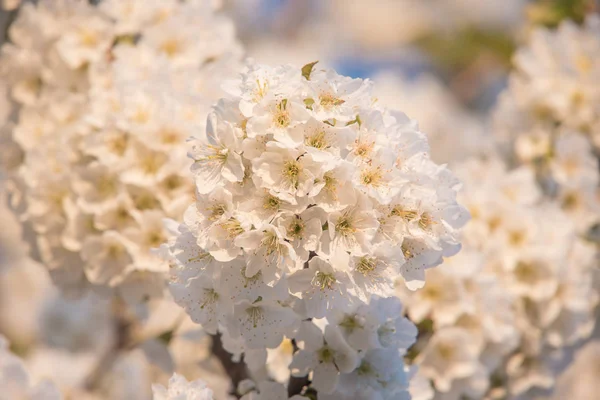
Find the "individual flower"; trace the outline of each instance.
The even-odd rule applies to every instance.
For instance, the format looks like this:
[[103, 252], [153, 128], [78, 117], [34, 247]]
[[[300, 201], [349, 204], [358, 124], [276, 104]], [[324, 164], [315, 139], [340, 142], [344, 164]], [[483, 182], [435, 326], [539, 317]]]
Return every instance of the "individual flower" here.
[[443, 392], [448, 391], [454, 379], [468, 377], [475, 373], [480, 367], [477, 356], [477, 349], [470, 341], [470, 336], [465, 332], [457, 328], [448, 328], [439, 331], [429, 342], [427, 346], [419, 356], [418, 362], [423, 372], [431, 376], [434, 383], [439, 390]]
[[357, 366], [359, 358], [357, 352], [345, 342], [338, 328], [329, 324], [323, 333], [316, 326], [309, 322], [303, 322], [295, 340], [304, 341], [304, 348], [295, 354], [290, 367], [293, 375], [302, 376], [306, 375], [309, 371], [313, 371], [313, 387], [321, 393], [328, 394], [333, 392], [336, 388], [340, 373], [347, 373], [353, 371]]

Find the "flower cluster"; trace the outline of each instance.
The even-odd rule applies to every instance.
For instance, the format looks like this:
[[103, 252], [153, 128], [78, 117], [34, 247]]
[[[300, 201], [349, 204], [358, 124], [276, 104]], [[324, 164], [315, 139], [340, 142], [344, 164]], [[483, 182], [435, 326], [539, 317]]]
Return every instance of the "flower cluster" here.
[[8, 342], [0, 335], [0, 399], [44, 400], [59, 400], [62, 398], [60, 393], [56, 387], [49, 381], [44, 381], [34, 384], [22, 360], [18, 357], [10, 352], [8, 348]]
[[499, 105], [494, 117], [494, 133], [514, 163], [529, 164], [534, 169], [546, 195], [556, 199], [583, 232], [593, 224], [599, 222], [600, 202], [597, 194], [600, 181], [596, 155], [600, 146], [600, 17], [591, 14], [581, 28], [570, 21], [563, 22], [556, 31], [538, 29], [534, 31], [528, 45], [518, 50], [514, 58], [516, 69], [511, 75], [509, 88], [501, 95]]
[[10, 156], [3, 159], [10, 181], [12, 207], [26, 224], [35, 256], [48, 267], [56, 283], [66, 290], [78, 291], [90, 284], [119, 289], [120, 293], [134, 301], [162, 294], [167, 267], [164, 261], [150, 255], [150, 249], [161, 244], [166, 238], [162, 218], [179, 218], [193, 194], [193, 185], [185, 172], [190, 163], [185, 161], [185, 138], [204, 129], [206, 113], [213, 101], [220, 96], [220, 80], [235, 69], [240, 52], [231, 23], [215, 13], [210, 0], [170, 0], [149, 2], [142, 0], [104, 0], [97, 7], [78, 0], [44, 0], [35, 5], [25, 2], [9, 31], [10, 41], [1, 48], [0, 71], [14, 106], [14, 112], [2, 129], [2, 146]]
[[[285, 374], [273, 370], [269, 349], [244, 349], [243, 341], [228, 339], [225, 343], [228, 350], [238, 358], [244, 353], [245, 360], [253, 376], [260, 377], [260, 370], [266, 363], [270, 374], [256, 384], [251, 381], [243, 381], [237, 391], [247, 400], [288, 400], [288, 391], [284, 384], [292, 377], [310, 377], [311, 386], [306, 395], [316, 391], [319, 397], [327, 400], [348, 399], [409, 399], [409, 380], [416, 372], [404, 366], [404, 355], [415, 340], [417, 332], [415, 325], [403, 316], [402, 305], [397, 297], [382, 298], [375, 295], [369, 304], [363, 304], [345, 312], [335, 310], [328, 319], [303, 320], [291, 334], [293, 342], [286, 338], [280, 347], [297, 346], [289, 360], [279, 367]], [[282, 393], [272, 398], [265, 395], [273, 393]], [[306, 397], [297, 396], [292, 399], [303, 399]], [[278, 375], [286, 377], [278, 380]]]
[[[398, 381], [403, 358], [372, 342], [375, 333], [387, 331], [385, 320], [369, 321], [379, 312], [385, 312], [387, 303], [380, 301], [383, 310], [369, 304], [372, 296], [393, 297], [395, 280], [400, 275], [411, 290], [424, 286], [424, 271], [459, 251], [457, 232], [469, 215], [456, 201], [458, 182], [444, 166], [438, 166], [429, 159], [427, 141], [414, 122], [402, 114], [374, 106], [369, 82], [340, 76], [331, 70], [318, 70], [313, 63], [302, 67], [249, 65], [241, 78], [226, 85], [229, 96], [219, 101], [208, 118], [206, 134], [195, 138], [190, 153], [198, 200], [186, 210], [183, 224], [172, 228], [175, 236], [166, 247], [173, 260], [171, 291], [176, 302], [210, 333], [220, 332], [246, 353], [279, 347], [284, 336], [302, 341], [303, 330], [313, 330], [298, 363], [299, 374], [314, 372], [313, 386], [321, 393], [361, 392], [350, 386], [371, 387], [379, 394], [396, 392], [398, 385], [380, 383]], [[408, 335], [413, 330], [394, 319], [389, 334]], [[329, 327], [320, 332], [309, 320], [326, 319]], [[341, 372], [348, 382], [338, 386], [334, 377]], [[334, 359], [338, 351], [346, 361]], [[398, 339], [391, 339], [390, 346], [398, 345]]]
[[189, 382], [182, 376], [177, 374], [174, 374], [169, 381], [169, 384], [167, 388], [157, 384], [152, 386], [153, 394], [153, 400], [213, 400], [213, 394], [212, 390], [208, 388], [204, 382], [200, 380]]
[[439, 398], [447, 399], [476, 398], [522, 398], [551, 388], [569, 356], [569, 350], [591, 334], [598, 297], [594, 284], [595, 267], [597, 263], [595, 247], [578, 236], [576, 224], [556, 203], [543, 197], [535, 178], [535, 171], [526, 165], [509, 171], [498, 157], [491, 157], [486, 161], [470, 160], [454, 168], [464, 184], [460, 199], [471, 212], [472, 219], [462, 232], [463, 251], [446, 265], [427, 272], [425, 288], [417, 292], [400, 291], [410, 318], [419, 326], [420, 340], [413, 350], [421, 373], [433, 381]]
[[471, 212], [472, 220], [462, 234], [463, 251], [442, 268], [428, 271], [426, 288], [414, 293], [401, 289], [399, 294], [406, 304], [409, 317], [420, 327], [420, 338], [411, 353], [422, 374], [435, 383], [436, 399], [487, 398], [530, 398], [550, 392], [576, 347], [592, 333], [598, 299], [596, 276], [598, 260], [591, 229], [599, 222], [600, 199], [597, 192], [600, 179], [597, 156], [600, 115], [599, 101], [600, 19], [591, 15], [582, 28], [566, 21], [554, 32], [543, 29], [533, 31], [530, 44], [518, 50], [514, 59], [516, 68], [494, 114], [494, 132], [500, 154], [488, 153], [485, 161], [475, 158], [454, 167], [465, 186], [461, 199]]

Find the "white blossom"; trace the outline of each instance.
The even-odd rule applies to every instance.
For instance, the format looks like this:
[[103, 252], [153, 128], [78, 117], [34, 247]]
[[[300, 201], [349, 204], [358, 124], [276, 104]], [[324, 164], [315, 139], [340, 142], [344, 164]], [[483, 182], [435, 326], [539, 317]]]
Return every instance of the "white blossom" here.
[[152, 386], [153, 396], [153, 400], [213, 400], [213, 391], [207, 387], [206, 383], [200, 380], [189, 382], [182, 376], [175, 373], [170, 379], [167, 389], [166, 387], [157, 384]]
[[[149, 252], [168, 238], [162, 219], [181, 217], [193, 193], [194, 184], [185, 171], [190, 165], [199, 170], [204, 156], [198, 154], [196, 163], [186, 160], [186, 139], [192, 136], [209, 140], [215, 127], [205, 121], [210, 106], [222, 93], [218, 82], [237, 69], [240, 52], [231, 22], [216, 13], [211, 0], [150, 2], [105, 0], [96, 5], [74, 0], [43, 0], [35, 3], [25, 2], [19, 10], [0, 55], [2, 80], [6, 82], [14, 115], [3, 124], [1, 141], [15, 154], [2, 163], [12, 187], [13, 209], [33, 232], [28, 237], [42, 263], [50, 268], [57, 284], [67, 291], [79, 292], [89, 287], [114, 289], [118, 293], [131, 293], [130, 299], [161, 295], [164, 289], [168, 268], [165, 262]], [[244, 168], [233, 150], [224, 173], [232, 181], [242, 181]], [[218, 146], [231, 146], [237, 140], [220, 132]], [[204, 185], [197, 186], [211, 192], [208, 175]]]
[[[468, 212], [455, 201], [459, 183], [446, 168], [429, 161], [425, 137], [406, 116], [373, 105], [370, 82], [340, 76], [332, 70], [319, 70], [313, 63], [300, 68], [290, 66], [270, 67], [249, 63], [239, 79], [223, 85], [229, 96], [219, 101], [208, 116], [207, 137], [193, 138], [192, 171], [196, 185], [196, 202], [187, 209], [181, 225], [163, 248], [170, 255], [172, 293], [176, 302], [210, 333], [220, 332], [238, 357], [243, 353], [252, 372], [265, 373], [266, 358], [290, 339], [297, 345], [289, 368], [294, 376], [309, 376], [310, 388], [325, 396], [346, 396], [352, 393], [350, 384], [336, 382], [353, 382], [362, 397], [392, 399], [408, 395], [408, 376], [404, 370], [403, 356], [416, 337], [415, 326], [402, 316], [402, 306], [394, 296], [394, 282], [403, 275], [412, 290], [422, 286], [424, 270], [436, 266], [459, 250], [458, 231], [468, 218]], [[266, 398], [264, 385], [273, 385], [273, 399], [287, 398], [281, 386], [267, 380], [240, 394], [250, 398]], [[277, 369], [271, 378], [286, 383], [286, 375]]]
[[1, 386], [0, 398], [7, 399], [42, 400], [58, 400], [62, 399], [62, 395], [54, 384], [47, 380], [36, 382], [32, 379], [25, 367], [25, 365], [22, 360], [10, 352], [8, 348], [8, 343], [4, 337], [0, 337], [0, 388]]

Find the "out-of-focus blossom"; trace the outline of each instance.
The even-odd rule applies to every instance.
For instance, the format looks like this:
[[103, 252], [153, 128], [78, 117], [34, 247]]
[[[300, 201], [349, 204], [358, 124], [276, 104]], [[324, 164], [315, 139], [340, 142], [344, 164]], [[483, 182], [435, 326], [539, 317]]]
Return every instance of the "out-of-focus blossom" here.
[[561, 208], [543, 196], [535, 179], [535, 172], [528, 165], [509, 171], [496, 156], [484, 161], [471, 160], [455, 166], [458, 175], [465, 185], [459, 199], [470, 211], [472, 219], [462, 233], [463, 250], [459, 255], [446, 262], [443, 267], [427, 271], [425, 288], [413, 293], [402, 289], [400, 295], [406, 304], [409, 317], [420, 327], [423, 341], [417, 343], [419, 371], [435, 383], [436, 399], [459, 399], [463, 396], [479, 398], [502, 387], [510, 398], [518, 398], [552, 386], [555, 378], [561, 371], [560, 358], [571, 348], [589, 336], [593, 328], [598, 297], [595, 287], [596, 249], [578, 235], [577, 226]]
[[13, 399], [36, 400], [61, 400], [62, 396], [56, 387], [52, 382], [45, 380], [37, 382], [29, 375], [22, 360], [10, 352], [8, 347], [8, 343], [4, 337], [0, 336], [0, 399], [12, 400]]
[[380, 103], [387, 107], [403, 110], [409, 117], [419, 121], [419, 127], [427, 136], [431, 151], [432, 158], [437, 162], [449, 162], [463, 160], [471, 155], [485, 153], [491, 146], [491, 139], [485, 135], [483, 123], [478, 117], [461, 106], [451, 92], [433, 75], [424, 74], [413, 80], [403, 78], [388, 71], [378, 74], [374, 79], [374, 93]]
[[2, 128], [2, 152], [7, 147], [10, 157], [1, 157], [7, 174], [11, 205], [32, 234], [28, 236], [40, 261], [48, 268], [55, 282], [68, 293], [80, 292], [90, 285], [114, 289], [131, 303], [162, 295], [168, 265], [148, 252], [167, 238], [161, 218], [181, 216], [193, 185], [185, 173], [189, 164], [185, 159], [185, 139], [204, 130], [206, 110], [220, 92], [220, 80], [235, 70], [240, 53], [230, 21], [215, 13], [211, 2], [202, 0], [151, 2], [106, 0], [96, 6], [73, 0], [24, 3], [9, 31], [10, 41], [2, 47], [0, 70], [17, 113]]
[[596, 397], [600, 388], [600, 384], [597, 377], [600, 376], [600, 343], [595, 339], [579, 349], [573, 362], [557, 382], [556, 389], [551, 399], [554, 400], [568, 399], [577, 400], [590, 400]]
[[474, 0], [443, 0], [432, 3], [419, 0], [376, 0], [367, 2], [360, 0], [337, 0], [330, 3], [329, 11], [335, 25], [339, 27], [344, 34], [350, 37], [365, 48], [388, 48], [404, 44], [431, 33], [442, 34], [446, 32], [472, 26], [481, 27], [485, 29], [503, 29], [519, 26], [523, 16], [523, 11], [526, 1], [522, 0], [511, 0], [501, 4], [494, 2], [485, 2]]
[[200, 380], [189, 382], [182, 376], [175, 373], [170, 380], [168, 389], [161, 385], [154, 385], [152, 389], [153, 391], [153, 400], [213, 400], [213, 392], [207, 387], [206, 383]]
[[509, 88], [501, 96], [498, 108], [495, 113], [495, 134], [508, 153], [519, 163], [529, 163], [534, 167], [547, 192], [559, 198], [564, 209], [580, 222], [590, 224], [596, 222], [599, 208], [597, 192], [598, 182], [597, 165], [593, 153], [600, 145], [600, 17], [591, 14], [581, 28], [570, 21], [562, 23], [555, 32], [541, 27], [532, 33], [529, 43], [517, 52], [514, 59], [516, 70], [511, 76]]

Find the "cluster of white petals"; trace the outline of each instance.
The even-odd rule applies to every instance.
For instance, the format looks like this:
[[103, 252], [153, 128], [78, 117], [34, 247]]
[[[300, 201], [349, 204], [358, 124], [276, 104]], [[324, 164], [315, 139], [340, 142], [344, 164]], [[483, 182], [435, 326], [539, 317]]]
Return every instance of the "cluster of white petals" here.
[[[288, 391], [285, 385], [290, 376], [298, 378], [308, 376], [310, 380], [310, 388], [303, 394], [318, 393], [319, 397], [327, 400], [348, 399], [410, 399], [409, 383], [416, 370], [404, 366], [404, 357], [409, 347], [414, 343], [417, 333], [416, 326], [403, 316], [402, 304], [397, 297], [382, 298], [375, 296], [369, 304], [363, 304], [345, 312], [335, 310], [328, 319], [302, 320], [289, 335], [295, 342], [285, 337], [281, 347], [298, 345], [293, 354], [279, 369], [285, 370], [286, 379], [278, 379], [271, 366], [268, 376], [256, 383], [249, 381], [242, 382], [238, 390], [244, 400], [288, 400]], [[253, 376], [260, 377], [260, 367], [272, 363], [270, 349], [244, 349], [243, 342], [238, 340], [226, 347], [239, 359], [243, 350], [245, 360]], [[299, 395], [294, 395], [290, 399], [305, 399]]]
[[515, 70], [510, 77], [509, 88], [501, 96], [494, 118], [494, 132], [513, 163], [530, 165], [535, 171], [545, 195], [556, 200], [575, 222], [583, 235], [592, 224], [599, 223], [600, 201], [598, 194], [599, 177], [597, 155], [600, 148], [600, 17], [593, 15], [588, 16], [583, 26], [578, 26], [569, 21], [563, 22], [555, 32], [540, 28], [533, 32], [528, 45], [518, 50], [514, 58]]
[[[459, 184], [449, 170], [430, 161], [426, 138], [406, 115], [376, 106], [370, 94], [370, 82], [341, 76], [331, 70], [321, 70], [311, 63], [303, 67], [249, 65], [240, 78], [225, 85], [229, 96], [219, 101], [209, 116], [205, 135], [195, 137], [190, 154], [198, 199], [186, 211], [183, 224], [172, 228], [174, 236], [164, 249], [172, 258], [172, 280], [170, 288], [175, 300], [209, 333], [221, 332], [228, 348], [246, 353], [246, 359], [278, 347], [286, 336], [306, 345], [293, 359], [300, 375], [313, 374], [312, 386], [322, 395], [333, 393], [331, 398], [351, 398], [364, 391], [366, 398], [392, 398], [407, 387], [400, 350], [405, 352], [416, 332], [400, 315], [401, 306], [386, 298], [395, 295], [394, 283], [400, 275], [411, 291], [424, 286], [424, 271], [459, 251], [458, 230], [468, 219], [468, 212], [455, 201]], [[322, 321], [327, 327], [320, 329], [309, 320]], [[343, 384], [336, 385], [338, 373]], [[334, 359], [339, 352], [344, 361]], [[382, 350], [389, 346], [399, 351]]]
[[10, 42], [2, 46], [0, 58], [0, 72], [13, 105], [13, 112], [1, 129], [3, 170], [8, 174], [11, 205], [26, 227], [35, 256], [49, 268], [55, 282], [67, 291], [78, 291], [90, 285], [118, 289], [123, 296], [134, 301], [162, 294], [167, 268], [165, 261], [151, 255], [149, 250], [167, 239], [162, 218], [180, 218], [193, 194], [193, 184], [186, 172], [190, 164], [185, 158], [187, 137], [205, 129], [206, 114], [211, 104], [222, 95], [219, 86], [222, 79], [236, 69], [241, 50], [236, 41], [232, 23], [214, 12], [211, 0], [163, 1], [127, 0], [103, 0], [96, 6], [78, 0], [43, 0], [36, 3], [24, 3], [9, 31]]
[[153, 400], [213, 400], [213, 391], [207, 387], [205, 382], [198, 380], [189, 382], [182, 376], [175, 373], [170, 379], [167, 388], [158, 384], [152, 385], [153, 395]]
[[516, 67], [494, 113], [494, 134], [499, 144], [498, 154], [489, 153], [482, 159], [474, 157], [453, 167], [464, 185], [459, 198], [470, 211], [472, 219], [462, 233], [463, 251], [442, 267], [427, 272], [426, 287], [415, 293], [400, 288], [399, 294], [405, 303], [408, 315], [419, 327], [419, 339], [412, 352], [421, 374], [431, 380], [435, 387], [435, 399], [489, 398], [527, 399], [551, 393], [558, 376], [568, 364], [573, 352], [592, 332], [599, 298], [597, 282], [598, 250], [594, 233], [600, 220], [599, 174], [597, 154], [600, 128], [600, 18], [591, 15], [582, 27], [566, 21], [554, 32], [540, 27], [532, 32], [530, 43], [517, 51], [514, 60]]
[[471, 212], [472, 219], [462, 232], [462, 252], [439, 268], [427, 272], [426, 286], [418, 292], [401, 291], [400, 296], [405, 301], [409, 316], [419, 327], [421, 336], [416, 361], [422, 374], [433, 380], [440, 399], [481, 398], [485, 395], [518, 398], [546, 389], [550, 389], [569, 355], [566, 350], [588, 337], [593, 329], [598, 298], [594, 284], [597, 261], [595, 247], [580, 237], [573, 221], [556, 203], [543, 197], [535, 179], [535, 172], [527, 165], [508, 171], [500, 159], [492, 157], [486, 161], [470, 160], [454, 168], [465, 185], [459, 199]]
[[62, 396], [54, 384], [46, 380], [39, 382], [34, 382], [21, 359], [15, 355], [11, 353], [8, 347], [8, 343], [4, 337], [0, 336], [0, 400], [12, 400], [16, 399], [23, 400], [61, 400]]

